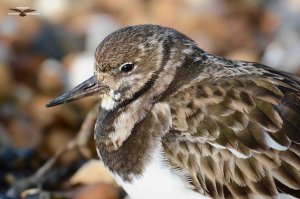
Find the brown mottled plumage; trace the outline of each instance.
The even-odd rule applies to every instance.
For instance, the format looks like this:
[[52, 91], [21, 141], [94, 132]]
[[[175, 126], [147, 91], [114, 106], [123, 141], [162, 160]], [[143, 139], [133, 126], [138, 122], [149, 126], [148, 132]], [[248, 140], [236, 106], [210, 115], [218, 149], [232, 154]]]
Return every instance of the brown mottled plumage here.
[[[152, 25], [142, 25], [124, 28], [111, 34], [100, 44], [95, 53], [95, 76], [69, 92], [49, 103], [48, 107], [74, 100], [92, 94], [102, 94], [102, 101], [95, 129], [95, 138], [99, 155], [103, 162], [129, 193], [137, 197], [127, 184], [134, 184], [137, 179], [147, 176], [148, 167], [155, 158], [155, 151], [159, 148], [165, 166], [169, 168], [172, 175], [180, 176], [185, 185], [199, 193], [199, 197], [224, 198], [277, 198], [281, 192], [300, 198], [300, 82], [298, 78], [290, 74], [256, 63], [230, 60], [210, 54], [202, 50], [189, 38], [173, 29]], [[181, 197], [188, 198], [196, 198], [193, 193]], [[160, 194], [165, 190], [155, 190]], [[168, 198], [180, 198], [180, 196], [172, 196]], [[146, 191], [144, 198], [149, 198]]]

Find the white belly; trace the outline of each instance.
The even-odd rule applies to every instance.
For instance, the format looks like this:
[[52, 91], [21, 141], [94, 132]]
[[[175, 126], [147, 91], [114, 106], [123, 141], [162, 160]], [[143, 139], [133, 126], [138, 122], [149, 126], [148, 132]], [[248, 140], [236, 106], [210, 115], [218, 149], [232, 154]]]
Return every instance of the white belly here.
[[138, 176], [134, 177], [132, 182], [125, 182], [118, 176], [114, 175], [116, 180], [126, 191], [129, 195], [131, 199], [207, 199], [210, 197], [205, 197], [189, 188], [187, 183], [183, 179], [185, 178], [180, 176], [172, 171], [166, 166], [159, 153], [155, 153], [154, 157], [148, 165], [144, 171], [142, 176]]

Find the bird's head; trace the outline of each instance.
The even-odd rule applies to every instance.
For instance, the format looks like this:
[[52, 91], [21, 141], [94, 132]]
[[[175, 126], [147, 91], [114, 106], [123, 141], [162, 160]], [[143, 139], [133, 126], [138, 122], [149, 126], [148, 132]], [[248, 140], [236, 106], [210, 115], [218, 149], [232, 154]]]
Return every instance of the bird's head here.
[[148, 98], [156, 98], [163, 92], [174, 79], [176, 68], [182, 65], [185, 60], [186, 55], [193, 52], [193, 50], [197, 48], [195, 43], [190, 39], [184, 35], [172, 29], [155, 25], [141, 25], [124, 28], [112, 33], [103, 40], [97, 48], [95, 53], [94, 76], [84, 82], [75, 88], [50, 102], [47, 106], [53, 106], [75, 100], [86, 96], [100, 94], [105, 94], [110, 100], [109, 105], [105, 108], [110, 109], [118, 105], [130, 103], [146, 93], [151, 93]]

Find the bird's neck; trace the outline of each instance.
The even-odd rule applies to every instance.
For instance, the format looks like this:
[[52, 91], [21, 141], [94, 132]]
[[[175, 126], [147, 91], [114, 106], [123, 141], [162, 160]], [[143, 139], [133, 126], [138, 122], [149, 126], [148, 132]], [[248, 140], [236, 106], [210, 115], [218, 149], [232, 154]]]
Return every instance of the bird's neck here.
[[132, 134], [132, 131], [138, 122], [142, 121], [151, 108], [153, 103], [153, 99], [151, 96], [143, 95], [138, 99], [124, 106], [120, 107], [118, 103], [111, 97], [107, 95], [103, 97], [102, 102], [100, 107], [100, 111], [95, 129], [95, 137], [99, 138], [99, 142], [105, 144], [107, 150], [111, 151], [119, 149], [127, 138]]
[[149, 112], [152, 106], [150, 99], [140, 98], [132, 102], [123, 107], [121, 107], [115, 110], [114, 109], [108, 110], [100, 106], [100, 111], [95, 128], [95, 138], [98, 154], [108, 169], [122, 178], [123, 180], [128, 181], [132, 180], [130, 176], [142, 174], [145, 162], [144, 160], [150, 152], [153, 137], [142, 130], [143, 125], [143, 121]]

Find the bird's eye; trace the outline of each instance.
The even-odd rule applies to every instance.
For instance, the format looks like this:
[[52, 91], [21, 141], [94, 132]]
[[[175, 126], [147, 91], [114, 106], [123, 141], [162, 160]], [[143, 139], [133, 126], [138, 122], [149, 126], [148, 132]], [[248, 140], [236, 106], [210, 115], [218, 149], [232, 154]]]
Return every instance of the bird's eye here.
[[126, 73], [130, 72], [134, 67], [134, 64], [132, 63], [127, 63], [123, 64], [120, 68], [120, 71]]

